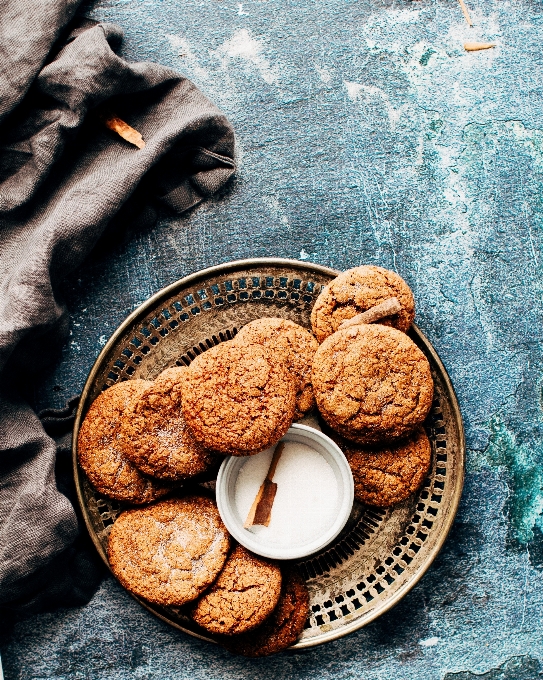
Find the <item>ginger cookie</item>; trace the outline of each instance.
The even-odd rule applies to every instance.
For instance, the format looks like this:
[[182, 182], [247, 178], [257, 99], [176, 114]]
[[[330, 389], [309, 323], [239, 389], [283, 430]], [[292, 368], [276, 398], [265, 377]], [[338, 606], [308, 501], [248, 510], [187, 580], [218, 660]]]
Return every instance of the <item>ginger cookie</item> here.
[[125, 455], [145, 474], [166, 480], [184, 480], [203, 473], [215, 464], [217, 457], [203, 447], [194, 437], [187, 425], [181, 409], [182, 399], [182, 388], [186, 367], [175, 367], [163, 371], [151, 385], [134, 401], [124, 417], [121, 432], [121, 441]]
[[338, 331], [324, 341], [316, 353], [313, 365], [313, 385], [318, 408], [325, 421], [336, 431], [347, 439], [363, 444], [383, 442], [408, 435], [424, 421], [431, 407], [433, 396], [433, 383], [429, 363], [423, 353], [407, 335], [395, 329], [377, 324], [351, 327]]
[[192, 617], [194, 621], [209, 632], [228, 635], [237, 635], [257, 627], [270, 615], [277, 605], [281, 590], [281, 572], [279, 566], [269, 561], [254, 555], [241, 546], [237, 546], [227, 560], [215, 583], [197, 602], [192, 612]]
[[318, 343], [314, 336], [305, 329], [292, 321], [281, 318], [261, 318], [251, 322], [242, 328], [233, 341], [237, 344], [259, 344], [271, 350], [273, 354], [281, 359], [296, 381], [296, 408], [294, 419], [302, 418], [315, 404], [311, 382], [311, 369], [314, 355], [318, 347]]
[[414, 298], [411, 290], [405, 281], [396, 273], [377, 266], [366, 265], [347, 270], [342, 273], [323, 289], [318, 297], [312, 310], [311, 319], [312, 328], [317, 340], [321, 343], [339, 328], [341, 323], [395, 296], [401, 304], [401, 312], [381, 320], [380, 324], [394, 327], [406, 333], [413, 321], [415, 312]]
[[365, 504], [380, 507], [389, 507], [406, 499], [420, 489], [429, 471], [431, 462], [431, 444], [423, 428], [419, 427], [411, 437], [377, 448], [362, 448], [344, 440], [340, 445], [349, 463], [353, 474], [356, 499]]
[[122, 585], [131, 592], [153, 603], [165, 606], [179, 606], [194, 600], [213, 582], [225, 563], [230, 545], [229, 535], [221, 520], [215, 502], [204, 496], [187, 496], [158, 502], [152, 505], [123, 512], [116, 520], [109, 535], [108, 556], [111, 569]]
[[302, 632], [309, 613], [309, 594], [304, 581], [295, 569], [291, 567], [282, 567], [283, 577], [280, 598], [275, 610], [263, 624], [254, 630], [243, 634], [232, 636], [221, 636], [220, 643], [230, 652], [249, 657], [263, 657], [279, 652], [294, 644]]
[[122, 451], [120, 443], [120, 432], [123, 417], [130, 406], [152, 383], [142, 380], [131, 380], [115, 384], [100, 394], [93, 402], [79, 430], [77, 451], [79, 462], [92, 485], [99, 493], [116, 500], [136, 504], [145, 504], [162, 497], [171, 490], [170, 486], [145, 477], [131, 462]]
[[259, 345], [240, 345], [230, 342], [218, 345], [198, 356], [187, 369], [182, 406], [185, 419], [197, 440], [210, 450], [235, 455], [252, 455], [264, 450], [278, 441], [286, 432], [292, 423], [295, 409], [296, 393], [295, 381], [284, 364], [269, 350]]

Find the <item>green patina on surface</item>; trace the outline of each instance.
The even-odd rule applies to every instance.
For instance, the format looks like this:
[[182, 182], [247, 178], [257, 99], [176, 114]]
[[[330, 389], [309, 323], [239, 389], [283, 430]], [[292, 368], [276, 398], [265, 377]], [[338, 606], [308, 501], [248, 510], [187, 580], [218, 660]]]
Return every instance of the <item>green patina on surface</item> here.
[[508, 519], [508, 533], [511, 541], [520, 544], [526, 544], [534, 539], [534, 528], [543, 529], [543, 442], [534, 439], [531, 443], [518, 443], [515, 434], [507, 428], [499, 416], [494, 416], [490, 422], [490, 440], [487, 449], [477, 457], [474, 468], [483, 465], [506, 470], [509, 494], [505, 507]]
[[426, 66], [428, 63], [432, 55], [435, 54], [435, 50], [432, 49], [432, 48], [428, 48], [421, 57], [419, 61], [419, 62], [422, 66]]

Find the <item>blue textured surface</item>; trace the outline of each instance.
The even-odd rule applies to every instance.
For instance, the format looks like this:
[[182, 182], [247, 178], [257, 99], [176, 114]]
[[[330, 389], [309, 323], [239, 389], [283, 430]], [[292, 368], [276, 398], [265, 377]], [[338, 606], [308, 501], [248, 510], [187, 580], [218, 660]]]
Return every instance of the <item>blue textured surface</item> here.
[[[234, 680], [240, 678], [363, 678], [367, 680], [466, 680], [482, 673], [485, 680], [534, 680], [543, 671], [543, 466], [543, 423], [541, 410], [542, 310], [543, 127], [541, 59], [542, 5], [526, 0], [468, 0], [476, 27], [469, 29], [455, 0], [413, 2], [350, 0], [272, 2], [111, 0], [87, 8], [91, 17], [120, 23], [126, 31], [124, 57], [166, 63], [190, 76], [229, 116], [237, 132], [239, 171], [229, 190], [181, 219], [164, 221], [150, 233], [134, 235], [128, 244], [89, 264], [65, 286], [73, 332], [60, 364], [37, 401], [53, 406], [79, 390], [102, 344], [128, 312], [161, 287], [199, 268], [242, 257], [277, 256], [307, 259], [339, 268], [370, 262], [397, 270], [412, 285], [418, 305], [417, 322], [441, 355], [457, 390], [467, 430], [468, 476], [458, 519], [443, 552], [425, 578], [395, 609], [358, 633], [316, 649], [250, 662], [176, 632], [149, 615], [110, 579], [84, 609], [40, 615], [21, 623], [3, 640], [1, 649], [6, 678], [177, 678]], [[466, 39], [497, 41], [497, 49], [467, 54], [461, 46]]]

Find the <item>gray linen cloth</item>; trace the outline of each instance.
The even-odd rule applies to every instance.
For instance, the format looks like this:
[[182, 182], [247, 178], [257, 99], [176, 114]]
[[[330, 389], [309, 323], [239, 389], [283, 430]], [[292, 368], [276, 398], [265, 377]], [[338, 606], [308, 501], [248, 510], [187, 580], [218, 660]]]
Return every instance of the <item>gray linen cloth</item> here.
[[[80, 591], [79, 602], [84, 600], [86, 566], [77, 563], [78, 521], [64, 485], [55, 474], [58, 446], [30, 405], [29, 394], [66, 336], [67, 320], [60, 296], [60, 282], [82, 262], [104, 231], [116, 223], [137, 218], [143, 225], [152, 223], [157, 205], [164, 205], [180, 213], [222, 188], [234, 171], [234, 138], [231, 126], [218, 109], [187, 79], [166, 67], [149, 63], [129, 63], [115, 54], [123, 35], [116, 25], [70, 21], [80, 0], [1, 0], [0, 5], [0, 610], [31, 607], [37, 600], [49, 604], [78, 602], [78, 596], [60, 590]], [[104, 127], [98, 115], [102, 107], [113, 112], [142, 133], [146, 147], [140, 151]], [[68, 456], [66, 434], [59, 450]]]

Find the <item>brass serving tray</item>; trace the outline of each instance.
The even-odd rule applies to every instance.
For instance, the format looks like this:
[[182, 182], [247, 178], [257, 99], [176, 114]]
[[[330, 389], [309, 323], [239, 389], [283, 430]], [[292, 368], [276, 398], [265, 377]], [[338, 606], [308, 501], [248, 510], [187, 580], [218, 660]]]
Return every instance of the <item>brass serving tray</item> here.
[[[336, 639], [369, 623], [396, 604], [422, 577], [442, 547], [454, 520], [462, 490], [464, 474], [465, 444], [461, 415], [451, 382], [436, 352], [420, 330], [414, 325], [409, 334], [429, 359], [435, 384], [434, 404], [425, 425], [432, 444], [433, 457], [431, 470], [423, 488], [417, 495], [390, 509], [368, 508], [356, 502], [346, 527], [335, 542], [320, 553], [297, 563], [306, 580], [310, 594], [310, 613], [303, 634], [293, 648], [308, 647]], [[154, 295], [129, 316], [112, 335], [95, 362], [84, 387], [76, 417], [73, 442], [73, 466], [79, 502], [91, 537], [104, 562], [108, 564], [106, 550], [109, 530], [123, 506], [94, 492], [77, 462], [77, 437], [80, 425], [90, 405], [102, 390], [119, 381], [137, 378], [153, 379], [168, 366], [188, 364], [196, 355], [221, 342], [232, 338], [243, 325], [256, 318], [267, 316], [288, 318], [309, 329], [311, 309], [322, 287], [339, 273], [335, 270], [313, 264], [284, 259], [253, 259], [233, 262], [210, 268], [181, 279]], [[212, 641], [211, 636], [191, 622], [181, 609], [158, 607], [137, 598], [142, 605], [163, 620], [189, 634]]]

